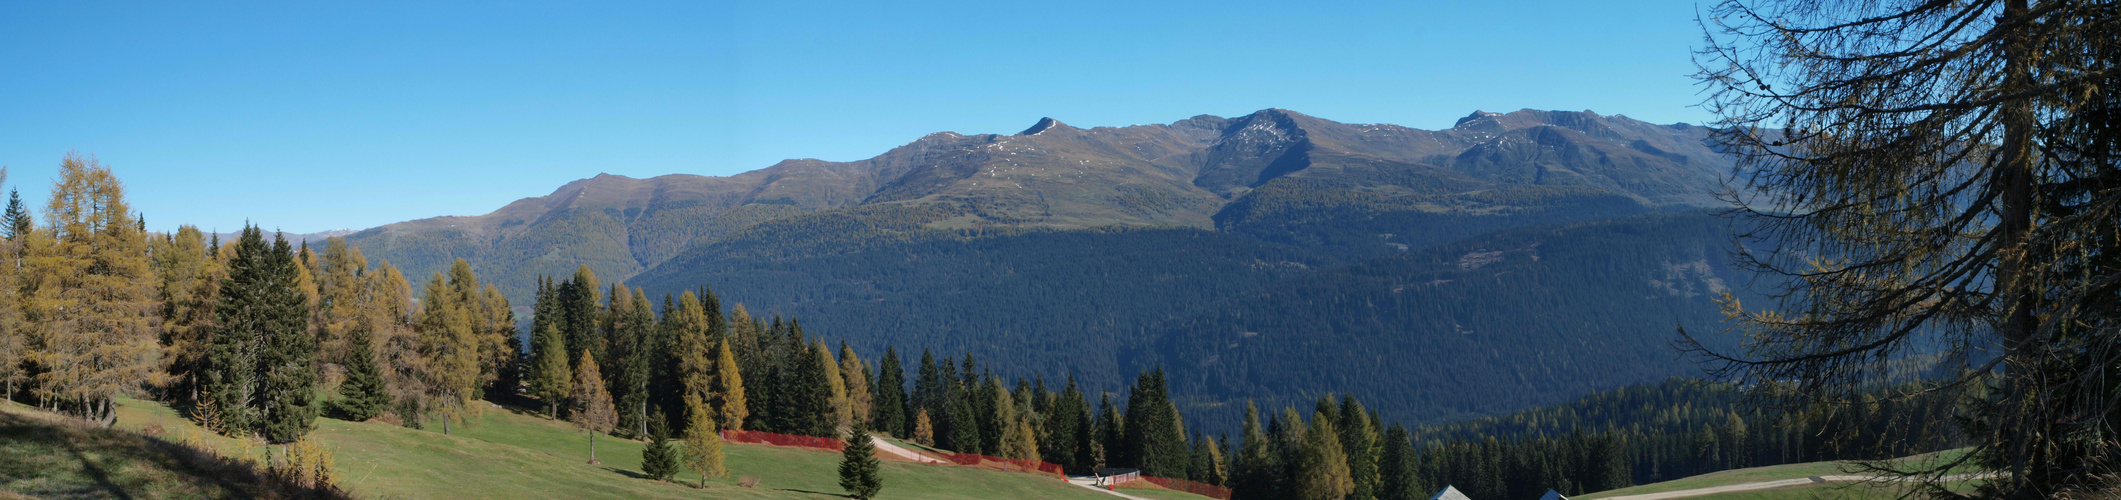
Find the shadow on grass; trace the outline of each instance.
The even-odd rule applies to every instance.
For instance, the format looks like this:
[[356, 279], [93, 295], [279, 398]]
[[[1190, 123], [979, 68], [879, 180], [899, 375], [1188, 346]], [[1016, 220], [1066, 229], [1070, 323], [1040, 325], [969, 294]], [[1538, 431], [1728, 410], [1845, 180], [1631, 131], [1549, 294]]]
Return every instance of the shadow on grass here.
[[[150, 497], [209, 497], [335, 499], [350, 498], [335, 488], [307, 488], [266, 472], [247, 460], [233, 459], [202, 449], [126, 431], [106, 429], [79, 420], [53, 415], [27, 416], [12, 408], [0, 414], [0, 471], [13, 478], [47, 478], [61, 484], [68, 482], [63, 467], [53, 467], [50, 458], [64, 452], [71, 455], [98, 488], [117, 498]], [[113, 471], [123, 471], [124, 475], [113, 477]]]
[[839, 498], [847, 498], [848, 496], [843, 493], [830, 493], [807, 490], [788, 488], [776, 488], [775, 491], [784, 491], [798, 493], [804, 493]]

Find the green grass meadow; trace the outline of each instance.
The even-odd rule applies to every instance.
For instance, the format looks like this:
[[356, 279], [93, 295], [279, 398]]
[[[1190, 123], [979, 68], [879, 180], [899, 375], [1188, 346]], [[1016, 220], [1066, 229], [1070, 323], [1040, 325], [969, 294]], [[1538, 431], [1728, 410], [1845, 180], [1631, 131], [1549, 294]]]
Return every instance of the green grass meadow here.
[[[385, 499], [414, 498], [720, 498], [735, 499], [844, 498], [837, 476], [840, 453], [740, 444], [724, 444], [729, 477], [710, 479], [705, 489], [692, 487], [700, 477], [687, 471], [674, 482], [646, 480], [640, 472], [641, 453], [647, 443], [602, 436], [596, 442], [597, 465], [588, 465], [588, 435], [564, 422], [549, 421], [535, 414], [488, 406], [479, 416], [453, 426], [446, 437], [435, 424], [418, 430], [382, 423], [366, 423], [320, 418], [312, 437], [332, 452], [339, 483], [357, 497]], [[159, 439], [123, 431], [92, 440], [72, 437], [25, 439], [21, 437], [52, 434], [53, 416], [11, 403], [0, 418], [0, 468], [0, 499], [8, 494], [89, 498], [237, 498], [253, 496], [247, 490], [222, 484], [209, 473], [167, 465], [155, 443], [195, 442], [228, 456], [263, 457], [269, 446], [207, 434], [158, 402], [122, 399], [118, 427], [122, 430], [162, 429]], [[884, 460], [882, 499], [1103, 499], [1116, 498], [1043, 475]], [[760, 479], [755, 488], [738, 487], [737, 479], [748, 476]]]

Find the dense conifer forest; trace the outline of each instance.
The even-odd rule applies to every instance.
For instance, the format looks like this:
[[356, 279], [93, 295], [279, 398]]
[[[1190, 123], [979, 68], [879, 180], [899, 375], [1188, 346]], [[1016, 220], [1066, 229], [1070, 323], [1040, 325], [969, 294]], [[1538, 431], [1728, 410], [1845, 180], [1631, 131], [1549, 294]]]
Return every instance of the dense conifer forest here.
[[[1075, 475], [1113, 467], [1234, 488], [1241, 498], [1417, 498], [1446, 483], [1478, 496], [1517, 496], [1552, 488], [1571, 495], [1731, 468], [1818, 460], [1882, 458], [1949, 448], [1963, 442], [1945, 423], [1952, 394], [1833, 409], [1747, 407], [1734, 387], [1682, 379], [1603, 392], [1564, 405], [1450, 424], [1409, 427], [1349, 394], [1299, 403], [1235, 403], [1244, 413], [1236, 426], [1220, 426], [1178, 395], [1168, 370], [1151, 365], [1123, 384], [1086, 383], [1076, 372], [1030, 370], [985, 352], [864, 348], [827, 336], [796, 316], [755, 314], [703, 284], [670, 294], [601, 281], [588, 265], [567, 276], [539, 276], [527, 321], [519, 321], [507, 298], [463, 260], [425, 279], [418, 293], [390, 262], [369, 262], [359, 249], [333, 237], [318, 250], [251, 227], [227, 243], [186, 226], [173, 233], [146, 233], [125, 205], [120, 182], [94, 161], [68, 157], [41, 226], [18, 200], [10, 205], [6, 256], [18, 262], [1, 291], [19, 294], [0, 311], [0, 343], [13, 358], [2, 365], [7, 397], [110, 424], [112, 397], [129, 393], [163, 400], [213, 432], [300, 444], [321, 414], [449, 431], [494, 403], [529, 409], [589, 429], [592, 458], [597, 434], [646, 441], [652, 479], [667, 478], [682, 464], [706, 474], [722, 464], [719, 430], [750, 430], [832, 439], [874, 431], [946, 450], [1056, 463]], [[1714, 237], [1712, 222], [1694, 213], [1514, 232], [1348, 269], [1335, 284], [1362, 284], [1373, 276], [1410, 276], [1429, 281], [1473, 281], [1522, 298], [1533, 284], [1562, 287], [1704, 255], [1657, 253], [1671, 244], [1603, 235], [1649, 233], [1680, 240]], [[1644, 290], [1682, 298], [1702, 293], [1676, 278]], [[1171, 243], [1215, 236], [1187, 231], [1134, 230]], [[1583, 263], [1585, 249], [1626, 252], [1628, 258]], [[983, 239], [932, 239], [965, 252]], [[1097, 237], [1075, 231], [1005, 241]], [[1201, 265], [1180, 256], [1166, 256], [1167, 266]], [[1081, 272], [1082, 267], [1059, 264], [1044, 273]], [[1284, 288], [1297, 294], [1314, 285], [1299, 280]], [[850, 484], [868, 488], [856, 463]], [[1302, 322], [1301, 308], [1277, 310]], [[1269, 246], [1234, 251], [1278, 252]]]

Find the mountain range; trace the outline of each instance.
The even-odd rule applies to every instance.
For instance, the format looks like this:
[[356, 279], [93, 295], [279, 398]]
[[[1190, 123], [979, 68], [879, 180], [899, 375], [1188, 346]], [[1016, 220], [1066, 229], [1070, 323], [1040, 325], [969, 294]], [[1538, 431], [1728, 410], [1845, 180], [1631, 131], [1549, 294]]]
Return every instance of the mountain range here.
[[359, 231], [346, 237], [373, 259], [388, 259], [418, 280], [462, 257], [524, 307], [538, 275], [565, 275], [586, 264], [606, 283], [621, 282], [659, 294], [712, 286], [728, 304], [743, 303], [751, 313], [797, 315], [808, 330], [875, 354], [883, 345], [948, 354], [969, 352], [1001, 375], [1071, 372], [1093, 388], [1116, 389], [1140, 367], [1166, 366], [1178, 396], [1213, 420], [1227, 419], [1243, 399], [1294, 405], [1330, 390], [1351, 391], [1397, 420], [1428, 421], [1509, 411], [1692, 371], [1666, 347], [1676, 324], [1714, 330], [1714, 296], [1744, 281], [1723, 259], [1731, 229], [1711, 214], [1733, 162], [1706, 144], [1708, 129], [1684, 124], [1661, 125], [1585, 111], [1474, 112], [1444, 131], [1337, 122], [1272, 108], [1240, 117], [1197, 116], [1167, 124], [1078, 128], [1047, 117], [1015, 135], [936, 132], [866, 160], [841, 162], [801, 159], [727, 177], [676, 174], [644, 179], [599, 174], [479, 216], [422, 219]]

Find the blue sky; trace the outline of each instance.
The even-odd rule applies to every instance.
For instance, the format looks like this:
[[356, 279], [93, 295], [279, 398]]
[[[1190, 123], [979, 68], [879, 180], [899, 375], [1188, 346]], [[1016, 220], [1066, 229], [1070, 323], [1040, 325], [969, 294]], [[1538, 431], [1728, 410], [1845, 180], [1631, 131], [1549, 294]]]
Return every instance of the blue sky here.
[[1443, 128], [1473, 110], [1587, 109], [1660, 123], [1704, 121], [1689, 53], [1699, 42], [1695, 2], [1484, 1], [1480, 2], [991, 2], [959, 4], [894, 2], [724, 4], [707, 2], [535, 4], [530, 3], [352, 2], [336, 5], [44, 2], [0, 0], [0, 164], [10, 167], [9, 184], [40, 206], [60, 158], [70, 150], [95, 155], [127, 182], [129, 197], [156, 230], [187, 223], [230, 232], [248, 220], [292, 232], [364, 227], [430, 216], [479, 214], [599, 172], [641, 177], [675, 173], [724, 175], [760, 168], [784, 158], [862, 159], [935, 131], [1014, 133], [1047, 115], [1078, 126], [1166, 123], [1202, 113], [1231, 116], [1276, 106], [1338, 121]]

